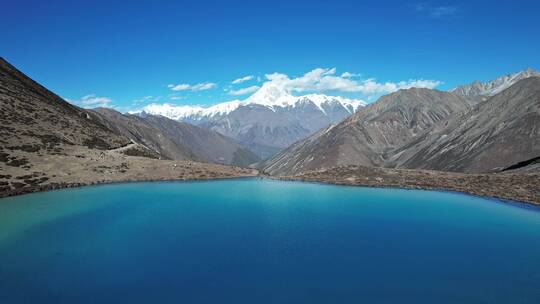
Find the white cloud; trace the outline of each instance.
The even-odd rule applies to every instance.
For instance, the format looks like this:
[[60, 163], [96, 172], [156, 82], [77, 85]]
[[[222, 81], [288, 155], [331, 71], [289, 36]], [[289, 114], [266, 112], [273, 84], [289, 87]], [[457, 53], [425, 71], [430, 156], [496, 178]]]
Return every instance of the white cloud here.
[[68, 102], [81, 106], [85, 108], [106, 107], [114, 107], [111, 105], [112, 101], [113, 100], [107, 97], [101, 97], [97, 96], [94, 94], [90, 94], [84, 96], [77, 100], [66, 99]]
[[191, 85], [187, 84], [179, 84], [177, 85], [171, 85], [167, 86], [172, 89], [171, 90], [175, 91], [179, 91], [188, 90], [191, 88]]
[[184, 91], [189, 90], [195, 92], [207, 90], [215, 88], [217, 84], [210, 82], [203, 82], [205, 83], [193, 84], [195, 85], [185, 84], [177, 84], [179, 85], [169, 84], [167, 87], [174, 91]]
[[208, 90], [213, 88], [217, 86], [217, 84], [208, 82], [206, 83], [202, 83], [192, 86], [191, 90], [192, 89], [194, 91], [199, 91]]
[[341, 77], [344, 78], [349, 78], [358, 77], [362, 76], [360, 74], [356, 74], [348, 72], [343, 72], [345, 73], [342, 73]]
[[421, 79], [419, 80], [413, 79], [406, 81], [401, 81], [396, 83], [392, 82], [379, 83], [374, 79], [368, 79], [360, 82], [357, 91], [367, 95], [386, 94], [397, 91], [401, 89], [408, 89], [413, 87], [422, 88], [427, 88], [432, 89], [442, 84], [442, 82], [434, 80], [425, 80]]
[[[294, 77], [281, 73], [266, 74], [264, 79], [250, 75], [237, 79], [230, 84], [223, 87], [223, 95], [226, 94], [230, 96], [245, 96], [249, 99], [250, 95], [257, 92], [262, 87], [272, 86], [282, 90], [293, 95], [301, 95], [311, 93], [327, 94], [350, 98], [360, 98], [370, 100], [374, 100], [382, 95], [394, 92], [403, 89], [408, 89], [413, 87], [433, 89], [442, 84], [441, 81], [425, 79], [412, 79], [394, 82], [380, 82], [373, 78], [362, 78], [361, 74], [347, 71], [342, 73], [337, 73], [336, 68], [316, 68], [298, 77]], [[180, 91], [188, 91], [197, 92], [211, 89], [217, 86], [215, 83], [209, 82], [194, 84], [170, 84], [166, 86], [174, 92], [162, 98], [172, 101], [180, 100], [185, 98]], [[238, 84], [250, 80], [258, 80], [260, 84], [242, 88], [234, 89], [234, 83]], [[161, 97], [147, 96], [141, 99], [144, 103], [157, 102]], [[100, 98], [93, 95], [89, 95], [88, 98]], [[205, 96], [209, 99], [213, 96]]]
[[401, 89], [405, 89], [413, 87], [430, 88], [434, 88], [443, 83], [435, 80], [413, 79], [407, 81], [378, 83], [375, 79], [355, 80], [350, 78], [356, 74], [348, 72], [344, 73], [340, 76], [336, 76], [336, 69], [317, 68], [301, 76], [296, 78], [291, 78], [287, 75], [279, 73], [267, 74], [266, 77], [268, 82], [289, 92], [304, 92], [308, 91], [315, 92], [324, 92], [331, 91], [349, 93], [359, 93], [367, 96], [379, 94], [387, 94]]
[[252, 80], [255, 77], [251, 75], [246, 76], [241, 78], [235, 79], [236, 80], [232, 81], [232, 84], [238, 84], [242, 83], [246, 81]]
[[256, 92], [260, 87], [258, 86], [251, 86], [249, 87], [248, 87], [236, 90], [231, 90], [227, 93], [230, 95], [236, 96], [248, 94]]

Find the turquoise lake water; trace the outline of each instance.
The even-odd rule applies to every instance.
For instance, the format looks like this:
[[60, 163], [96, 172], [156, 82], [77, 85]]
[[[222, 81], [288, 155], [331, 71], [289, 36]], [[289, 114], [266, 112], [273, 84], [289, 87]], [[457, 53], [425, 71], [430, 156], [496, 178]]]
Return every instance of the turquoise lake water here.
[[226, 181], [138, 183], [97, 186], [32, 194], [0, 200], [0, 304], [31, 303], [450, 303], [540, 303], [540, 210], [456, 193], [351, 187], [254, 179], [239, 179]]

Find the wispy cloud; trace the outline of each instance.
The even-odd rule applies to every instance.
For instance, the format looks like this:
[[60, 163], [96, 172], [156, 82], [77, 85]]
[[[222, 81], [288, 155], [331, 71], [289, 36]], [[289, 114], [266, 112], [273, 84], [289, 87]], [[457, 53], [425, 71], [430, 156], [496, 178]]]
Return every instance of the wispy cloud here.
[[135, 104], [141, 104], [151, 102], [155, 102], [160, 100], [161, 98], [161, 96], [153, 96], [149, 95], [136, 99], [132, 100], [132, 103]]
[[419, 3], [414, 6], [414, 8], [417, 13], [421, 13], [427, 15], [428, 17], [435, 18], [441, 18], [449, 16], [453, 16], [457, 14], [459, 11], [459, 7], [455, 6], [447, 5], [449, 6], [434, 6], [424, 3]]
[[106, 107], [113, 107], [112, 104], [112, 99], [108, 97], [100, 97], [95, 95], [97, 94], [90, 94], [84, 96], [79, 99], [74, 100], [72, 99], [67, 99], [65, 100], [69, 102], [80, 106], [85, 108]]
[[200, 83], [192, 85], [188, 84], [176, 84], [178, 85], [173, 84], [169, 84], [167, 87], [172, 90], [175, 91], [185, 91], [189, 90], [195, 92], [213, 89], [217, 86], [217, 84], [210, 82], [203, 82], [205, 83]]
[[255, 77], [251, 75], [249, 75], [247, 76], [236, 79], [230, 83], [234, 84], [239, 84], [253, 79]]
[[342, 79], [343, 78], [348, 78], [359, 77], [362, 75], [360, 74], [356, 74], [348, 72], [345, 72], [341, 74]]
[[253, 93], [257, 91], [260, 87], [258, 86], [252, 86], [248, 87], [236, 90], [230, 90], [228, 93], [229, 95], [236, 96], [244, 95]]
[[[325, 94], [350, 98], [358, 98], [372, 100], [382, 95], [394, 92], [403, 89], [408, 89], [413, 87], [433, 89], [441, 85], [442, 81], [420, 78], [397, 81], [380, 81], [375, 78], [364, 78], [362, 74], [349, 71], [338, 73], [336, 68], [316, 68], [299, 76], [293, 77], [283, 73], [273, 73], [264, 75], [260, 80], [260, 84], [236, 89], [233, 84], [223, 87], [223, 91], [218, 98], [222, 98], [226, 95], [231, 96], [241, 96], [247, 100], [262, 89], [276, 88], [265, 92], [275, 92], [284, 91], [294, 95], [300, 95], [312, 93]], [[203, 91], [217, 87], [215, 83], [206, 82], [195, 84], [172, 84], [167, 87], [174, 92], [162, 97], [172, 102], [187, 98], [180, 93], [186, 91], [199, 92], [196, 96], [211, 100], [215, 97]], [[157, 103], [161, 97], [146, 96], [138, 100], [137, 104], [144, 104]], [[260, 77], [247, 76], [238, 79], [237, 84], [249, 78], [254, 80]], [[97, 98], [106, 104], [111, 102], [89, 94], [86, 99]], [[87, 105], [93, 101], [86, 101]]]
[[266, 74], [267, 82], [264, 84], [270, 84], [290, 92], [326, 92], [330, 91], [348, 93], [357, 93], [369, 96], [379, 94], [387, 94], [401, 89], [405, 89], [413, 87], [430, 88], [435, 88], [443, 83], [436, 80], [414, 79], [396, 82], [377, 82], [375, 78], [360, 80], [351, 79], [352, 72], [344, 75], [336, 76], [336, 68], [317, 68], [299, 77], [291, 78], [287, 75], [278, 73]]

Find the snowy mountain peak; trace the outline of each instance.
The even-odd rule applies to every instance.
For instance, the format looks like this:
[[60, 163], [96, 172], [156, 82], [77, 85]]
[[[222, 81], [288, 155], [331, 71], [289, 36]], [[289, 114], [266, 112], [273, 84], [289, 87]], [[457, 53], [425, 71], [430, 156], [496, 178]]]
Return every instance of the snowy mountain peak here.
[[[212, 130], [234, 139], [257, 154], [262, 158], [266, 158], [280, 150], [332, 124], [336, 124], [357, 111], [366, 104], [361, 100], [355, 100], [342, 97], [317, 94], [310, 94], [302, 96], [294, 96], [288, 91], [279, 86], [264, 83], [258, 91], [243, 101], [237, 100], [218, 104], [209, 107], [195, 106], [177, 106], [169, 104], [154, 104], [144, 107], [143, 111], [149, 114], [164, 116], [176, 120], [198, 125]], [[138, 115], [145, 115], [140, 111]]]
[[262, 87], [244, 101], [248, 104], [256, 104], [270, 106], [280, 105], [282, 103], [290, 100], [294, 97], [281, 87], [274, 85], [270, 83], [264, 83]]
[[204, 115], [207, 116], [225, 115], [235, 110], [240, 106], [243, 104], [240, 100], [232, 100], [234, 101], [225, 102], [212, 106], [203, 110]]
[[196, 106], [188, 105], [182, 106], [167, 104], [151, 104], [144, 107], [142, 111], [131, 113], [133, 114], [144, 113], [164, 116], [174, 120], [186, 120], [184, 119], [200, 120], [204, 118], [226, 115], [238, 108], [243, 103], [238, 100], [234, 100], [207, 107]]
[[235, 100], [221, 103], [208, 107], [184, 105], [186, 106], [179, 106], [168, 104], [150, 104], [143, 108], [142, 112], [155, 115], [161, 115], [176, 120], [184, 120], [193, 122], [206, 120], [227, 115], [242, 106], [253, 105], [263, 106], [275, 112], [279, 108], [295, 108], [306, 103], [313, 103], [323, 114], [328, 115], [327, 110], [332, 106], [336, 106], [344, 108], [350, 114], [356, 112], [359, 108], [366, 105], [365, 101], [335, 96], [331, 96], [319, 94], [311, 94], [300, 96], [294, 96], [282, 88], [268, 83], [262, 86], [258, 91], [243, 101]]
[[346, 98], [338, 96], [333, 96], [318, 94], [308, 94], [298, 98], [298, 101], [311, 102], [315, 104], [321, 111], [325, 112], [325, 106], [334, 105], [340, 105], [344, 108], [351, 114], [352, 114], [358, 110], [358, 108], [365, 106], [367, 104], [363, 100], [351, 99]]
[[173, 105], [165, 103], [166, 104], [151, 104], [144, 107], [142, 111], [134, 111], [129, 114], [139, 114], [143, 113], [147, 114], [164, 116], [174, 120], [181, 120], [184, 118], [201, 114], [205, 109], [199, 106], [191, 106], [187, 105], [185, 106], [181, 106]]
[[531, 68], [516, 73], [503, 76], [498, 78], [494, 80], [485, 82], [475, 81], [467, 85], [459, 86], [449, 91], [459, 95], [466, 96], [491, 96], [495, 95], [504, 90], [508, 88], [520, 80], [535, 76], [540, 76], [540, 73]]

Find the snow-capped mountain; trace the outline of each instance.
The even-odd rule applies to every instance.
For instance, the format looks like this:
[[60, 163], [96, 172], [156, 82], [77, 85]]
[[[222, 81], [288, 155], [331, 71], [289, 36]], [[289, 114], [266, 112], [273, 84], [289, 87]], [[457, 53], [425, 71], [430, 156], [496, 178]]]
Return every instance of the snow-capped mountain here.
[[361, 100], [344, 98], [337, 96], [331, 96], [319, 94], [311, 94], [300, 96], [294, 96], [279, 87], [269, 84], [265, 84], [255, 93], [243, 101], [235, 100], [221, 103], [207, 107], [185, 105], [187, 106], [180, 106], [168, 104], [151, 104], [143, 108], [143, 112], [150, 114], [164, 116], [175, 120], [193, 122], [191, 123], [203, 122], [224, 116], [243, 106], [256, 105], [265, 107], [275, 112], [282, 109], [301, 107], [310, 103], [316, 106], [322, 113], [327, 114], [326, 112], [331, 107], [338, 105], [344, 108], [350, 114], [354, 113], [360, 107], [365, 106], [365, 102]]
[[293, 96], [280, 87], [270, 84], [266, 84], [244, 101], [244, 104], [256, 104], [265, 106], [275, 111], [278, 107], [285, 108], [293, 108], [306, 103], [313, 103], [320, 110], [324, 113], [327, 106], [331, 104], [338, 104], [345, 108], [352, 114], [361, 106], [365, 106], [365, 102], [361, 100], [349, 99], [337, 96], [331, 96], [319, 94], [310, 94], [302, 96]]
[[468, 96], [472, 97], [479, 96], [485, 96], [487, 97], [495, 95], [500, 92], [508, 88], [520, 80], [535, 76], [540, 76], [540, 73], [536, 71], [531, 68], [512, 74], [507, 75], [503, 76], [491, 81], [484, 82], [476, 81], [466, 85], [460, 86], [449, 91], [462, 96]]
[[154, 115], [160, 115], [176, 120], [190, 123], [211, 129], [233, 138], [262, 157], [267, 157], [297, 141], [302, 139], [331, 124], [337, 123], [349, 116], [365, 105], [364, 101], [340, 97], [317, 94], [294, 96], [280, 87], [266, 83], [255, 93], [243, 101], [237, 100], [221, 103], [210, 107], [192, 106], [178, 106], [167, 104], [152, 104], [143, 108], [143, 112]]
[[145, 106], [142, 112], [154, 115], [160, 115], [175, 120], [182, 121], [195, 122], [206, 121], [210, 119], [228, 114], [238, 108], [242, 103], [238, 100], [221, 103], [210, 107], [192, 106], [188, 105], [184, 106], [180, 106], [168, 104], [152, 104]]

